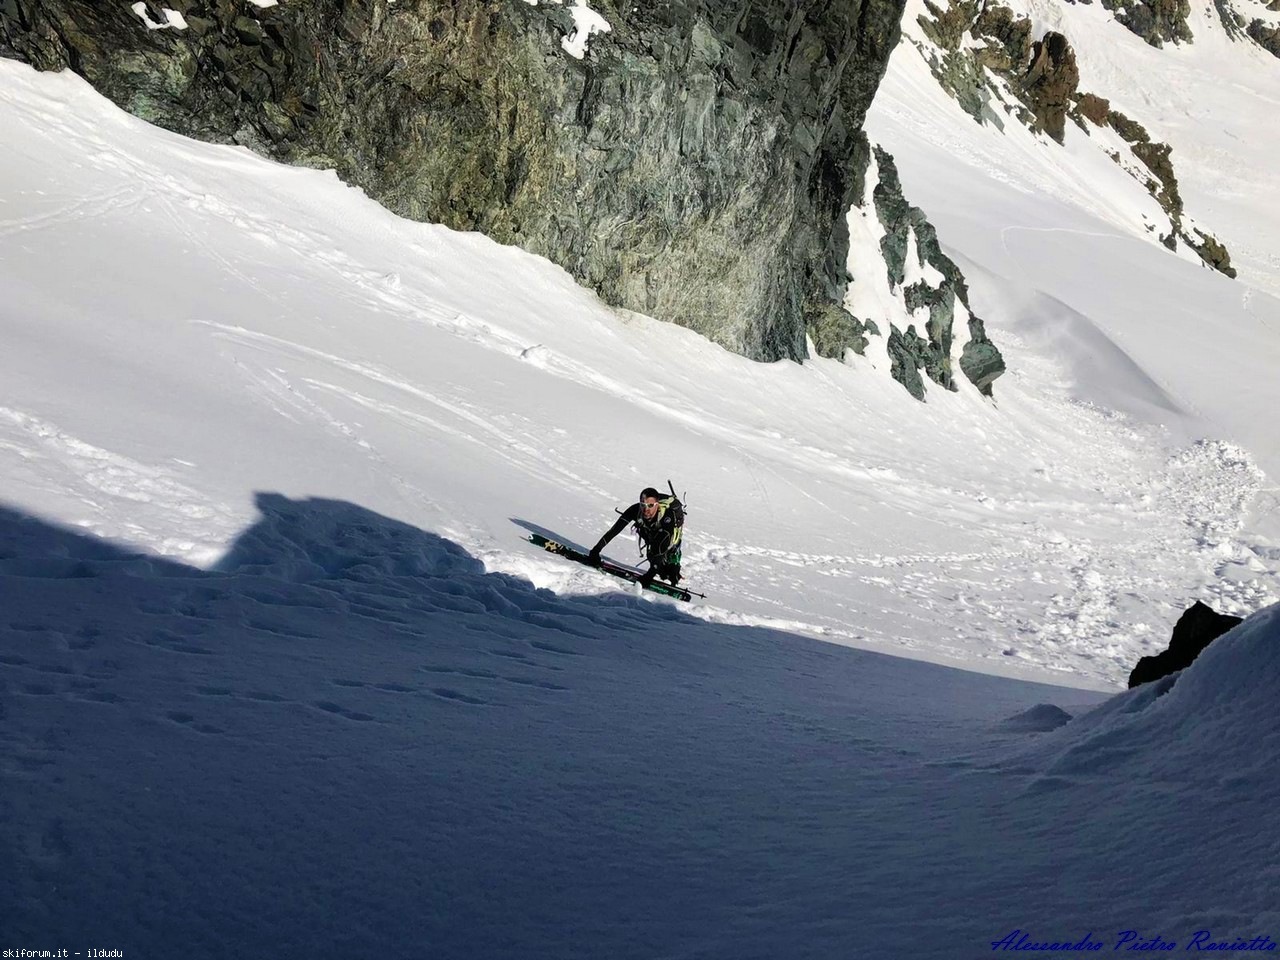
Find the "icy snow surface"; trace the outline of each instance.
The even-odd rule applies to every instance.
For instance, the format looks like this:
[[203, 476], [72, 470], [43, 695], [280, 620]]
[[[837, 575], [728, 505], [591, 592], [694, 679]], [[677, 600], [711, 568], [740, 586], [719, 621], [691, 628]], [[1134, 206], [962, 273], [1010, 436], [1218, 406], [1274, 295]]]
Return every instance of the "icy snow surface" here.
[[[1164, 698], [1144, 689], [1101, 703], [1194, 598], [1243, 614], [1275, 601], [1280, 553], [1266, 519], [1274, 501], [1277, 302], [1125, 234], [1104, 211], [1029, 190], [1021, 180], [1048, 156], [1032, 143], [1023, 168], [953, 162], [998, 148], [918, 90], [917, 109], [938, 111], [935, 141], [893, 101], [878, 121], [912, 191], [923, 172], [953, 178], [955, 196], [939, 210], [941, 237], [970, 273], [976, 307], [1011, 364], [992, 404], [967, 387], [917, 404], [871, 361], [752, 364], [671, 325], [611, 311], [547, 262], [475, 236], [397, 220], [328, 173], [281, 168], [242, 151], [194, 144], [119, 113], [80, 81], [0, 61], [0, 383], [0, 949], [123, 949], [126, 956], [773, 957], [976, 957], [1015, 928], [1051, 936], [1280, 934], [1273, 898], [1276, 790], [1262, 763], [1275, 755], [1276, 616], [1258, 615], [1214, 647]], [[642, 487], [668, 480], [689, 494], [685, 574], [710, 599], [689, 606], [641, 595], [519, 542], [532, 529], [589, 546]]]

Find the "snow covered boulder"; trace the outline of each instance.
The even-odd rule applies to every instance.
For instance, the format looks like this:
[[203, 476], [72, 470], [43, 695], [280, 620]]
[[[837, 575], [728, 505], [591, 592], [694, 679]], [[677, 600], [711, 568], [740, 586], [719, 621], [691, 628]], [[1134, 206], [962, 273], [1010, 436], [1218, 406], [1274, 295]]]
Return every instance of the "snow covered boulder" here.
[[1242, 618], [1218, 613], [1198, 600], [1181, 616], [1174, 628], [1169, 647], [1158, 655], [1141, 658], [1130, 675], [1128, 684], [1130, 688], [1161, 678], [1189, 666], [1210, 643], [1242, 622]]

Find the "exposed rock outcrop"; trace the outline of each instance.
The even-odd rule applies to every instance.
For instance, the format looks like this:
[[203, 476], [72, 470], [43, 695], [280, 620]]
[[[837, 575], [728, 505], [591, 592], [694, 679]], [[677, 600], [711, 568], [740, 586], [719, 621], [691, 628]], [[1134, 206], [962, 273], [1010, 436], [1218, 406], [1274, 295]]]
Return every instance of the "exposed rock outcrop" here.
[[1280, 26], [1269, 26], [1261, 20], [1255, 19], [1249, 23], [1246, 29], [1247, 35], [1274, 56], [1280, 57]]
[[1131, 147], [1133, 156], [1152, 174], [1146, 183], [1147, 189], [1170, 218], [1170, 231], [1160, 239], [1169, 249], [1175, 249], [1180, 239], [1198, 254], [1205, 264], [1231, 278], [1235, 278], [1238, 272], [1231, 266], [1229, 251], [1215, 237], [1194, 227], [1188, 228], [1184, 222], [1184, 210], [1171, 158], [1171, 147], [1167, 144], [1153, 142], [1144, 127], [1116, 110], [1109, 110], [1106, 121]]
[[986, 3], [980, 9], [974, 23], [974, 35], [989, 41], [985, 48], [977, 51], [979, 62], [993, 71], [1008, 73], [1023, 70], [1032, 59], [1031, 21], [1026, 17], [1015, 17], [1011, 9], [998, 3]]
[[[981, 123], [990, 123], [1003, 130], [1003, 111], [993, 106], [993, 101], [1007, 107], [1029, 125], [1034, 122], [1034, 114], [1018, 99], [1006, 99], [1001, 90], [990, 83], [986, 71], [1009, 80], [1008, 88], [1015, 93], [1030, 62], [1031, 50], [1031, 22], [1025, 18], [1015, 18], [1011, 10], [999, 4], [982, 5], [976, 0], [954, 0], [945, 9], [925, 0], [929, 16], [919, 16], [918, 23], [925, 35], [939, 50], [921, 50], [940, 85], [951, 94], [965, 111]], [[985, 47], [964, 43], [967, 37], [986, 41]]]
[[1080, 94], [1077, 104], [1080, 114], [1086, 119], [1098, 126], [1107, 125], [1110, 112], [1110, 101], [1090, 93]]
[[1162, 678], [1183, 669], [1191, 664], [1209, 644], [1241, 622], [1243, 618], [1218, 613], [1198, 600], [1183, 613], [1173, 630], [1169, 647], [1158, 655], [1141, 658], [1129, 677], [1128, 684], [1130, 688]]
[[969, 306], [967, 285], [957, 266], [942, 252], [935, 231], [922, 210], [906, 201], [893, 158], [878, 146], [872, 150], [877, 179], [871, 192], [875, 216], [883, 231], [879, 246], [885, 265], [889, 290], [899, 292], [906, 316], [921, 318], [923, 336], [911, 322], [902, 329], [890, 323], [886, 344], [892, 375], [920, 400], [925, 396], [924, 376], [947, 390], [956, 389], [953, 361], [955, 337], [954, 324], [959, 312], [968, 322], [968, 336], [960, 358], [961, 371], [985, 395], [991, 395], [991, 383], [1005, 371], [1003, 357], [986, 336], [983, 321], [974, 315]]
[[1021, 82], [1021, 87], [1041, 129], [1061, 144], [1064, 138], [1066, 114], [1076, 93], [1079, 81], [1079, 72], [1074, 54], [1064, 35], [1050, 31], [1032, 46], [1030, 66]]
[[[140, 7], [94, 0], [0, 0], [0, 52], [48, 70], [70, 66], [125, 109], [162, 126], [206, 140], [239, 143], [284, 162], [332, 168], [398, 214], [480, 232], [553, 259], [608, 302], [694, 328], [730, 349], [761, 360], [805, 357], [807, 332], [825, 343], [849, 276], [840, 223], [850, 203], [851, 169], [863, 119], [899, 34], [902, 0], [691, 0], [637, 5], [591, 0], [613, 29], [592, 37], [584, 60], [568, 55], [560, 42], [576, 29], [569, 7], [523, 0], [290, 0], [262, 9], [237, 0], [169, 0]], [[164, 9], [176, 10], [186, 27], [178, 29]]]
[[1102, 7], [1115, 13], [1117, 21], [1151, 45], [1158, 48], [1167, 42], [1190, 42], [1194, 39], [1188, 23], [1191, 8], [1189, 0], [1101, 0]]
[[[992, 86], [985, 72], [1001, 77], [1020, 108], [1013, 111], [1028, 125], [1062, 142], [1066, 117], [1080, 81], [1075, 56], [1065, 36], [1049, 31], [1039, 41], [1032, 41], [1030, 19], [1016, 17], [1010, 9], [997, 3], [981, 5], [975, 0], [958, 0], [944, 10], [925, 0], [932, 19], [923, 16], [918, 20], [926, 36], [941, 48], [943, 55], [930, 57], [935, 77], [978, 122], [992, 122], [1003, 129], [1000, 112], [992, 108], [992, 100], [1009, 106], [1003, 90]], [[966, 37], [985, 42], [984, 47], [963, 43]]]
[[1184, 233], [1182, 239], [1199, 255], [1206, 265], [1233, 279], [1237, 277], [1237, 270], [1231, 265], [1230, 254], [1226, 247], [1214, 237], [1201, 231], [1197, 228], [1193, 228], [1190, 232], [1194, 237]]
[[[856, 152], [852, 171], [854, 201], [846, 221], [841, 243], [849, 247], [851, 270], [855, 260], [875, 266], [857, 268], [849, 282], [842, 310], [830, 310], [820, 323], [809, 326], [818, 355], [843, 360], [849, 352], [865, 356], [874, 342], [873, 362], [887, 360], [890, 374], [918, 399], [924, 400], [929, 379], [948, 391], [958, 389], [953, 368], [957, 360], [961, 371], [983, 395], [991, 396], [993, 383], [1005, 370], [1004, 359], [986, 336], [984, 322], [971, 312], [965, 280], [956, 265], [942, 251], [933, 228], [923, 211], [906, 201], [893, 158], [881, 148], [864, 142]], [[957, 320], [966, 323], [968, 328], [957, 328]]]
[[992, 395], [992, 383], [1005, 371], [1006, 367], [1003, 357], [997, 347], [986, 335], [984, 320], [971, 315], [968, 321], [970, 338], [962, 350], [960, 365], [965, 375], [979, 390], [984, 396]]

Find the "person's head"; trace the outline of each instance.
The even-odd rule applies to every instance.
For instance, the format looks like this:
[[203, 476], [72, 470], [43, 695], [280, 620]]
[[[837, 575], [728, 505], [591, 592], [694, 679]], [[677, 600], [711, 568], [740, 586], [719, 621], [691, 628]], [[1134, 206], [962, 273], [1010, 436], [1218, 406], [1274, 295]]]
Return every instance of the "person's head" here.
[[659, 493], [655, 488], [647, 487], [641, 493], [639, 499], [641, 511], [641, 516], [646, 519], [652, 519], [656, 514], [659, 501]]

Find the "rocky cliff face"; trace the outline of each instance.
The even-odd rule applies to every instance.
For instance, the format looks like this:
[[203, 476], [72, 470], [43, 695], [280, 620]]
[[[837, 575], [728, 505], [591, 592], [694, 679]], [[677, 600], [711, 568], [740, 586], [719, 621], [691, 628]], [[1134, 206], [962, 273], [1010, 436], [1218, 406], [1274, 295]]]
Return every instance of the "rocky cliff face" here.
[[46, 69], [71, 67], [124, 108], [154, 123], [201, 139], [238, 143], [285, 162], [331, 168], [397, 213], [487, 235], [553, 259], [611, 303], [691, 327], [731, 349], [761, 360], [805, 357], [807, 336], [839, 310], [849, 279], [843, 217], [850, 204], [853, 154], [867, 145], [859, 129], [899, 34], [902, 0], [679, 0], [638, 4], [591, 0], [611, 28], [572, 51], [564, 41], [582, 30], [572, 8], [529, 0], [269, 0], [144, 0], [0, 0], [0, 52]]

